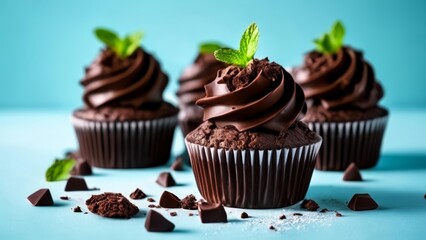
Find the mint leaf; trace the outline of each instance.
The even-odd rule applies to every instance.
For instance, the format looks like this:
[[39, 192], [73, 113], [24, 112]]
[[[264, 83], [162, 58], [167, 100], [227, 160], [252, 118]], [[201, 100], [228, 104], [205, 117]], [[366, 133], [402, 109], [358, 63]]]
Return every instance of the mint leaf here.
[[247, 58], [248, 59], [252, 60], [254, 56], [254, 55], [257, 50], [259, 38], [259, 31], [257, 25], [253, 23], [246, 29], [240, 41], [240, 52], [245, 54]]
[[140, 45], [141, 40], [143, 36], [143, 32], [136, 32], [128, 35], [124, 38], [120, 38], [116, 33], [110, 30], [103, 28], [95, 28], [95, 34], [97, 38], [113, 51], [121, 58], [126, 58], [133, 54]]
[[108, 29], [104, 28], [97, 28], [96, 30], [95, 28], [95, 33], [96, 37], [108, 47], [113, 50], [116, 51], [119, 46], [117, 45], [119, 45], [121, 41], [117, 34], [114, 32]]
[[122, 57], [127, 57], [133, 54], [138, 47], [140, 46], [140, 42], [143, 36], [143, 33], [141, 32], [137, 32], [127, 35], [123, 41], [123, 48], [121, 54]]
[[74, 166], [76, 162], [74, 159], [56, 159], [52, 165], [48, 168], [45, 174], [46, 181], [56, 181], [65, 180], [69, 178], [70, 174], [70, 172]]
[[254, 22], [245, 30], [241, 38], [240, 43], [239, 50], [236, 50], [227, 48], [223, 48], [219, 49], [214, 52], [216, 59], [223, 62], [241, 67], [245, 67], [252, 61], [257, 49], [258, 45], [259, 35], [259, 31], [257, 26]]
[[241, 52], [237, 50], [226, 48], [221, 48], [223, 49], [219, 49], [214, 52], [214, 55], [216, 59], [225, 63], [235, 65], [242, 67], [246, 67], [247, 63], [247, 61], [245, 55], [241, 54]]
[[319, 38], [314, 40], [314, 43], [318, 52], [325, 54], [333, 54], [338, 52], [343, 45], [343, 41], [345, 33], [345, 30], [343, 24], [339, 21], [337, 20], [333, 25], [330, 31], [330, 32], [324, 34]]
[[213, 42], [205, 42], [201, 44], [200, 43], [199, 49], [199, 53], [204, 54], [209, 54], [213, 53], [217, 50], [224, 47], [223, 46], [223, 45], [219, 43]]

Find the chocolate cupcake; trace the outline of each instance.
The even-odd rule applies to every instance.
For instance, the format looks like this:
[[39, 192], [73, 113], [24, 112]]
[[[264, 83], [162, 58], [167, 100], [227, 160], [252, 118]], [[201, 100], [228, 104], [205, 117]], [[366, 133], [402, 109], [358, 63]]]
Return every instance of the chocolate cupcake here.
[[221, 45], [213, 43], [202, 43], [200, 46], [198, 55], [193, 64], [187, 67], [183, 72], [179, 79], [179, 89], [177, 93], [179, 100], [179, 107], [180, 109], [178, 117], [178, 121], [184, 136], [197, 127], [203, 122], [203, 113], [202, 108], [195, 104], [197, 100], [205, 96], [204, 85], [205, 85], [211, 82], [216, 78], [218, 70], [226, 67], [226, 64], [217, 60], [214, 56], [214, 51], [221, 48]]
[[226, 206], [244, 208], [277, 208], [292, 205], [303, 199], [307, 191], [314, 168], [316, 155], [321, 144], [321, 138], [303, 123], [299, 121], [306, 109], [304, 96], [301, 87], [295, 83], [291, 75], [275, 62], [269, 62], [268, 58], [261, 60], [253, 59], [258, 40], [258, 28], [254, 23], [244, 33], [239, 50], [221, 49], [215, 52], [216, 58], [232, 65], [219, 71], [215, 80], [205, 86], [206, 96], [196, 102], [204, 109], [204, 123], [187, 135], [185, 140], [199, 191], [208, 202], [221, 203]]
[[81, 81], [84, 91], [83, 99], [85, 107], [74, 112], [72, 118], [79, 144], [81, 156], [93, 166], [105, 168], [140, 168], [161, 165], [168, 161], [174, 132], [177, 122], [178, 109], [163, 100], [162, 94], [168, 82], [168, 77], [161, 69], [157, 60], [139, 46], [141, 35], [135, 34], [129, 35], [124, 39], [120, 39], [112, 32], [102, 29], [97, 29], [96, 34], [107, 46], [90, 66], [86, 68], [86, 75]]
[[320, 170], [345, 170], [353, 161], [360, 169], [370, 168], [376, 165], [379, 158], [382, 140], [388, 117], [388, 111], [377, 104], [383, 96], [383, 89], [377, 81], [372, 67], [363, 57], [363, 53], [343, 44], [344, 28], [340, 22], [336, 22], [331, 31], [315, 41], [317, 49], [306, 54], [302, 65], [292, 70], [292, 75], [304, 90], [308, 105], [308, 111], [303, 120], [313, 130], [323, 137], [323, 144], [318, 157], [316, 168]]

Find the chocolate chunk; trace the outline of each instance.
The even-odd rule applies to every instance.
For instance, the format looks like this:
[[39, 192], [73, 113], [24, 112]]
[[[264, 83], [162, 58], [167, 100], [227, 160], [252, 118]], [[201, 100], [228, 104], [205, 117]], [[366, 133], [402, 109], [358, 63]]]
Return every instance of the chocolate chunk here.
[[287, 219], [286, 218], [286, 217], [283, 213], [279, 218], [281, 220]]
[[343, 180], [346, 181], [362, 181], [362, 177], [360, 172], [358, 168], [355, 163], [352, 162], [346, 169], [343, 176]]
[[137, 188], [136, 189], [136, 190], [130, 194], [130, 198], [135, 199], [142, 199], [148, 196], [146, 196], [146, 195], [141, 189]]
[[85, 191], [89, 190], [85, 181], [84, 178], [74, 177], [70, 177], [67, 182], [66, 184], [65, 191]]
[[107, 192], [102, 194], [96, 195], [92, 195], [86, 202], [86, 206], [87, 204], [89, 210], [94, 213], [104, 217], [117, 218], [129, 218], [133, 216], [139, 212], [139, 209], [120, 193], [115, 193]]
[[156, 201], [152, 198], [150, 197], [146, 199], [148, 200], [146, 201], [150, 202], [154, 202]]
[[327, 208], [325, 208], [319, 211], [322, 213], [325, 213], [329, 211]]
[[69, 197], [67, 196], [60, 196], [60, 199], [63, 200], [69, 200]]
[[202, 223], [210, 223], [223, 222], [227, 222], [227, 216], [224, 207], [219, 203], [205, 203], [205, 202], [198, 205], [198, 209], [200, 218]]
[[316, 211], [319, 207], [319, 206], [314, 200], [310, 199], [305, 199], [301, 204], [301, 208], [303, 208], [309, 211]]
[[243, 219], [249, 218], [249, 216], [246, 212], [242, 212], [240, 217]]
[[335, 210], [336, 217], [342, 217], [343, 216], [340, 212], [336, 211]]
[[170, 212], [170, 215], [173, 216], [177, 216], [177, 212]]
[[54, 205], [54, 203], [49, 189], [44, 188], [38, 190], [27, 197], [31, 204], [35, 206], [50, 206]]
[[160, 198], [159, 205], [164, 208], [181, 208], [181, 202], [179, 198], [177, 196], [170, 192], [166, 191], [164, 191]]
[[190, 194], [181, 200], [181, 204], [183, 209], [196, 210], [198, 207], [197, 201], [194, 195]]
[[366, 194], [354, 194], [354, 195], [351, 199], [348, 204], [348, 208], [349, 208], [354, 211], [372, 210], [378, 208], [378, 204], [374, 201], [368, 193], [364, 193]]
[[157, 179], [156, 182], [160, 185], [164, 187], [176, 186], [176, 183], [172, 176], [169, 172], [162, 172]]
[[153, 210], [150, 210], [147, 215], [146, 217], [145, 226], [146, 230], [150, 232], [170, 232], [174, 230], [175, 225], [159, 213]]
[[80, 159], [77, 160], [76, 163], [71, 171], [71, 174], [74, 175], [78, 175], [83, 176], [92, 175], [92, 169], [88, 162], [87, 161], [80, 158]]
[[271, 230], [277, 231], [277, 229], [272, 225], [270, 225], [269, 228]]
[[73, 208], [73, 212], [82, 212], [81, 208], [79, 206], [75, 206], [77, 207]]
[[183, 171], [184, 169], [182, 157], [178, 156], [175, 160], [171, 166], [171, 169], [175, 171]]
[[303, 214], [299, 213], [293, 213], [293, 216], [303, 216]]

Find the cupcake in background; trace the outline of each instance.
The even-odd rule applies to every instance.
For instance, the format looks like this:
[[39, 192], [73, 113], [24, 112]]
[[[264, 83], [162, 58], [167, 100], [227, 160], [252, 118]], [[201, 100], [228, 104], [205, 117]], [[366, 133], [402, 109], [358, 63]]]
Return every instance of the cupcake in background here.
[[193, 64], [187, 67], [183, 72], [179, 79], [179, 88], [177, 94], [179, 101], [179, 107], [180, 109], [178, 117], [178, 121], [184, 136], [185, 136], [201, 124], [203, 120], [203, 109], [194, 103], [199, 99], [205, 96], [204, 85], [205, 85], [211, 82], [216, 78], [218, 70], [226, 67], [226, 64], [217, 60], [214, 56], [214, 51], [223, 47], [221, 44], [212, 42], [201, 43], [199, 48], [199, 52]]
[[377, 104], [384, 94], [383, 88], [376, 79], [372, 66], [363, 58], [363, 53], [349, 46], [343, 44], [345, 30], [341, 22], [337, 21], [333, 26], [330, 32], [315, 40], [316, 49], [306, 54], [302, 65], [292, 69], [292, 74], [295, 79], [303, 88], [308, 105], [308, 111], [303, 120], [310, 128], [318, 133], [323, 139], [323, 144], [317, 158], [316, 168], [320, 170], [344, 170], [353, 162], [361, 169], [370, 168], [376, 165], [379, 158], [382, 140], [388, 117], [388, 111]]
[[95, 34], [106, 46], [90, 66], [86, 68], [85, 76], [80, 82], [84, 89], [83, 99], [85, 106], [81, 109], [76, 110], [73, 114], [73, 124], [77, 135], [81, 157], [88, 161], [93, 166], [107, 168], [138, 168], [162, 165], [168, 161], [174, 132], [177, 122], [178, 109], [163, 100], [162, 95], [168, 81], [168, 77], [161, 69], [159, 62], [150, 54], [145, 51], [140, 45], [142, 33], [138, 32], [128, 35], [124, 38], [120, 38], [112, 31], [105, 29], [96, 29]]
[[185, 141], [198, 188], [203, 198], [212, 203], [221, 203], [226, 206], [244, 208], [278, 208], [295, 204], [304, 198], [308, 189], [315, 163], [316, 156], [321, 144], [321, 138], [303, 123], [299, 121], [306, 109], [304, 94], [302, 89], [280, 65], [267, 59], [253, 59], [257, 49], [259, 34], [256, 24], [252, 24], [243, 34], [239, 50], [229, 49], [220, 49], [214, 52], [217, 59], [231, 65], [219, 71], [215, 80], [205, 86], [206, 96], [196, 102], [204, 109], [204, 122], [186, 136]]

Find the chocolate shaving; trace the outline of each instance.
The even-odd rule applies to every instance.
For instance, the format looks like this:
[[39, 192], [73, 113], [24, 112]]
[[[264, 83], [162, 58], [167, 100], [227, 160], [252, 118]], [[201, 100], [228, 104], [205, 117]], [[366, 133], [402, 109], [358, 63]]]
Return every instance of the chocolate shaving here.
[[96, 195], [92, 195], [86, 202], [87, 207], [91, 212], [99, 215], [104, 217], [117, 218], [129, 218], [137, 214], [139, 211], [138, 207], [133, 204], [126, 198], [120, 193], [115, 193], [107, 192], [102, 194]]

